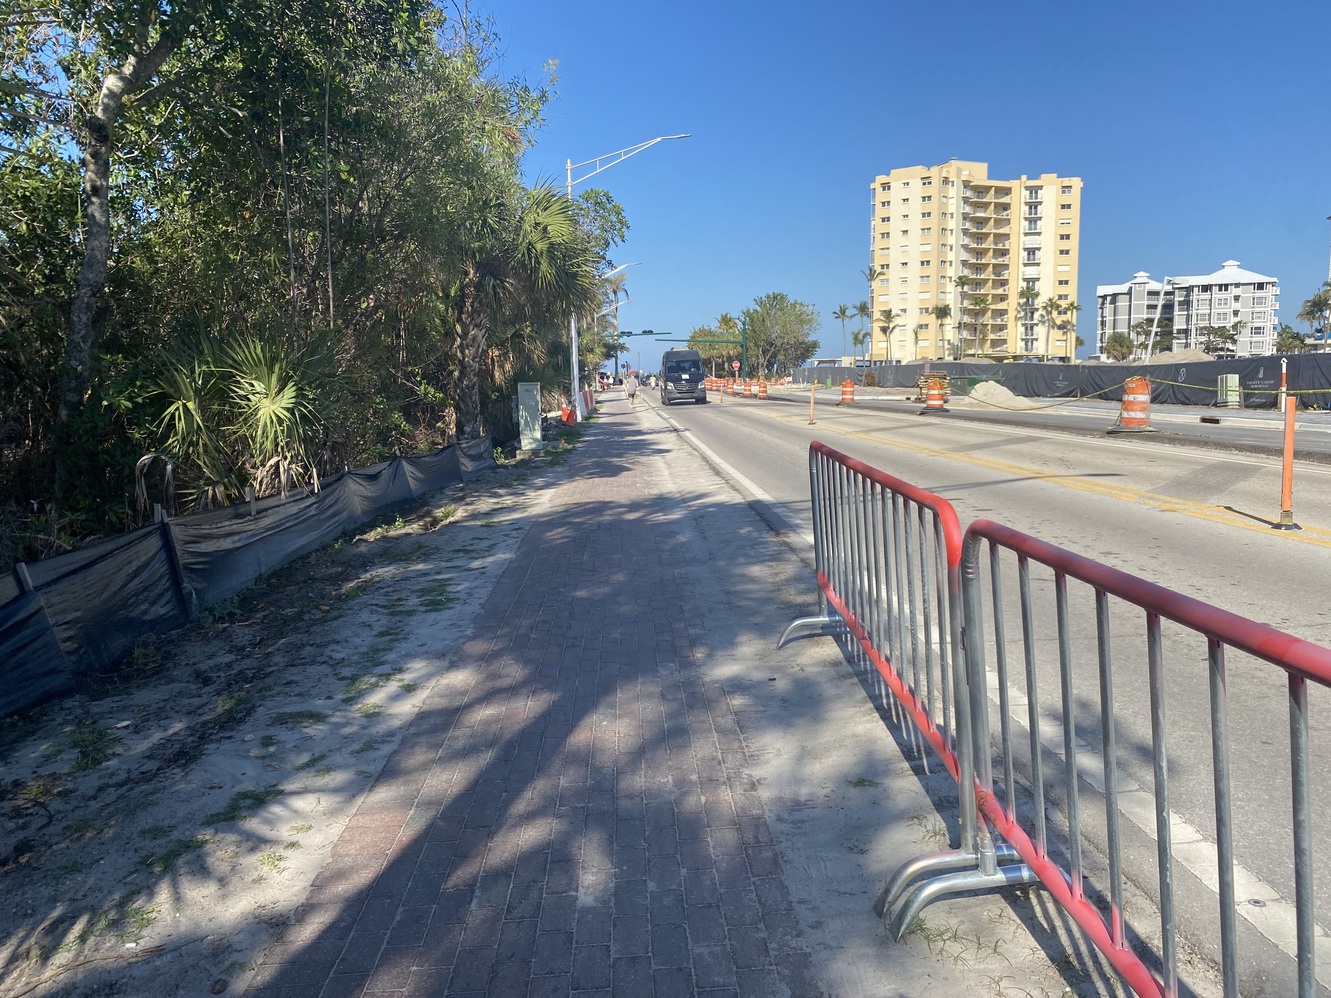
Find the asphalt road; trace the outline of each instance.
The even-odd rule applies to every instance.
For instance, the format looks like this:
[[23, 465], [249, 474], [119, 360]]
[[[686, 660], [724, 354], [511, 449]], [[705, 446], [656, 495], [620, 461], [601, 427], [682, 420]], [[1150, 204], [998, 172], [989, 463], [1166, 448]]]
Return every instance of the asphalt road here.
[[[782, 402], [724, 401], [703, 406], [676, 405], [660, 413], [717, 459], [738, 486], [778, 507], [779, 516], [809, 531], [807, 447], [814, 438], [950, 500], [964, 523], [984, 517], [1309, 640], [1331, 646], [1331, 615], [1324, 590], [1331, 536], [1331, 422], [1320, 413], [1300, 414], [1296, 436], [1294, 512], [1301, 531], [1279, 532], [1281, 422], [1277, 413], [1155, 407], [1152, 434], [1107, 436], [1118, 407], [1084, 401], [1031, 412], [1006, 412], [959, 401], [946, 416], [917, 416], [918, 404], [880, 396], [837, 407], [838, 392], [820, 392], [810, 426], [807, 393], [789, 393]], [[1282, 899], [1293, 899], [1288, 750], [1288, 711], [1283, 674], [1268, 665], [1230, 656], [1231, 733], [1237, 862]], [[1171, 809], [1185, 827], [1214, 842], [1205, 642], [1166, 630], [1167, 713]], [[1129, 616], [1115, 617], [1116, 730], [1123, 777], [1139, 787], [1153, 787], [1150, 723], [1142, 627]], [[1099, 745], [1098, 689], [1090, 599], [1073, 595], [1078, 734], [1086, 745]], [[1331, 800], [1322, 775], [1331, 771], [1331, 690], [1312, 690], [1314, 828], [1331, 828]], [[1038, 659], [1044, 715], [1058, 717], [1056, 644], [1049, 583], [1036, 580]], [[1204, 895], [1205, 869], [1179, 871], [1181, 919], [1199, 933], [1208, 933], [1215, 900]], [[1145, 890], [1156, 878], [1152, 844], [1125, 840], [1127, 870]], [[1323, 833], [1314, 851], [1319, 913], [1331, 913], [1331, 843]], [[1291, 993], [1278, 960], [1256, 961], [1250, 977], [1270, 981], [1261, 993]], [[1242, 924], [1279, 946], [1281, 929], [1260, 911]]]

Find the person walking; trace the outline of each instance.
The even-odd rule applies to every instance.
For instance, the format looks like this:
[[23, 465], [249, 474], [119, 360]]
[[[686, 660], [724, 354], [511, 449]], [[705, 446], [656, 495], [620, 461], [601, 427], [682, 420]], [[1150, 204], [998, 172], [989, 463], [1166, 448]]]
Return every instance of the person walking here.
[[635, 397], [638, 386], [638, 380], [634, 372], [630, 372], [624, 381], [625, 392], [632, 406], [635, 402]]

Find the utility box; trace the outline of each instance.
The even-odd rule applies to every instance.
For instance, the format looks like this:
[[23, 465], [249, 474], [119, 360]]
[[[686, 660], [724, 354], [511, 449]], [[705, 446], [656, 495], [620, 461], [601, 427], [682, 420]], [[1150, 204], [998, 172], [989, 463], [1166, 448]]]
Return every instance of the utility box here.
[[1225, 374], [1218, 377], [1218, 395], [1217, 406], [1225, 408], [1240, 408], [1242, 404], [1241, 392], [1238, 374]]
[[540, 383], [519, 383], [517, 400], [519, 437], [519, 448], [525, 452], [534, 452], [542, 450], [540, 390]]

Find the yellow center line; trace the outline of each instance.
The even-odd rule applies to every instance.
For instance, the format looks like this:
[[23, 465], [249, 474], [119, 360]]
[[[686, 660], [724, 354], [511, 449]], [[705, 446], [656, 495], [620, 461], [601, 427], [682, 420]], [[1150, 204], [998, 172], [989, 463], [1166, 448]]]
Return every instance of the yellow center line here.
[[[880, 436], [869, 432], [839, 428], [829, 423], [818, 424], [828, 432], [926, 456], [959, 462], [1021, 478], [1044, 482], [1121, 501], [1145, 505], [1164, 512], [1180, 513], [1197, 519], [1267, 534], [1272, 534], [1271, 521], [1256, 522], [1250, 517], [1235, 513], [1218, 505], [1173, 497], [1138, 489], [1098, 482], [1076, 476], [1053, 474], [1038, 469], [955, 451], [950, 451]], [[1306, 526], [1298, 531], [1280, 531], [1285, 538], [1302, 543], [1331, 548], [1331, 530]], [[794, 426], [808, 426], [807, 420], [801, 420], [766, 410], [762, 414]]]

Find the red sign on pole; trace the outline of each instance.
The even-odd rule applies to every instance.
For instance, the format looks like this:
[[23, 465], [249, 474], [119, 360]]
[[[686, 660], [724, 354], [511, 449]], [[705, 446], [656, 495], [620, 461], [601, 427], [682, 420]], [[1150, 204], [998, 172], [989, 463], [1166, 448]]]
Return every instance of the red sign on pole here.
[[736, 360], [732, 362], [732, 368], [737, 372], [740, 368], [740, 361]]

